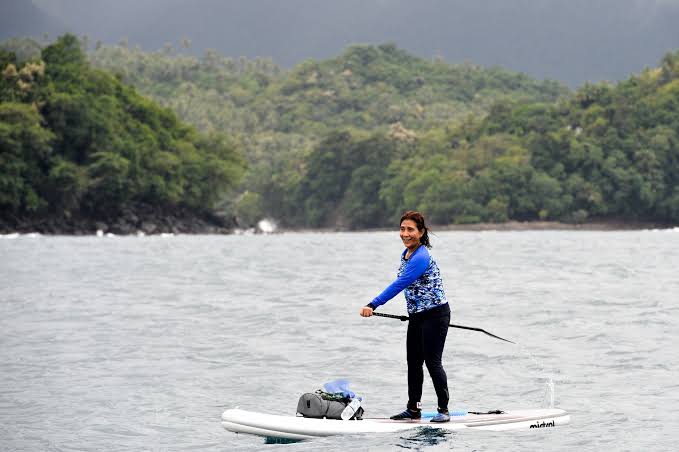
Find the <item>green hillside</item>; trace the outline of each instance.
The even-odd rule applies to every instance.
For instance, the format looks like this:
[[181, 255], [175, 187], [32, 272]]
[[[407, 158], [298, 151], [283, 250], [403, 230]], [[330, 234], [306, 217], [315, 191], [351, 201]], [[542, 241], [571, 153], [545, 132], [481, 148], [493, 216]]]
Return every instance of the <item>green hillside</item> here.
[[[474, 202], [471, 210], [494, 203], [503, 207], [499, 218], [529, 219], [544, 218], [579, 221], [594, 217], [674, 223], [679, 222], [679, 51], [665, 55], [657, 68], [648, 69], [616, 85], [605, 83], [583, 86], [570, 97], [554, 104], [504, 105], [495, 109], [468, 134], [464, 145], [475, 153], [492, 141], [512, 143], [516, 151], [509, 152], [510, 146], [499, 152], [495, 161], [482, 171], [473, 175], [466, 186], [485, 185], [484, 192], [468, 193]], [[489, 177], [501, 185], [487, 185], [482, 182]], [[482, 208], [479, 216], [485, 217]]]
[[[374, 134], [367, 139], [353, 134], [332, 137], [315, 148], [308, 159], [310, 165], [299, 183], [295, 206], [303, 205], [299, 216], [308, 224], [340, 223], [353, 227], [384, 225], [404, 210], [413, 208], [425, 211], [436, 224], [545, 220], [554, 220], [579, 223], [591, 220], [639, 221], [672, 224], [679, 222], [679, 55], [678, 51], [665, 55], [658, 68], [648, 69], [616, 85], [604, 83], [583, 86], [572, 95], [553, 102], [500, 102], [493, 105], [486, 117], [475, 117], [456, 127], [433, 129], [415, 139], [395, 145], [393, 140]], [[343, 185], [323, 183], [344, 171]]]
[[665, 55], [658, 68], [648, 69], [616, 85], [604, 83], [584, 86], [571, 95], [552, 102], [502, 100], [493, 104], [486, 116], [474, 116], [455, 126], [437, 127], [414, 134], [371, 132], [351, 132], [330, 134], [307, 155], [300, 179], [291, 189], [285, 217], [306, 225], [336, 225], [352, 228], [386, 225], [394, 221], [403, 210], [415, 208], [426, 212], [436, 224], [510, 221], [553, 220], [579, 223], [591, 220], [639, 221], [671, 224], [679, 221], [679, 52]]
[[21, 61], [11, 52], [0, 50], [0, 146], [2, 153], [0, 164], [0, 206], [3, 219], [11, 224], [19, 218], [53, 218], [114, 219], [126, 210], [135, 210], [143, 206], [152, 206], [157, 210], [187, 209], [196, 213], [209, 210], [225, 191], [237, 184], [245, 165], [238, 150], [224, 134], [200, 134], [177, 118], [176, 114], [137, 94], [136, 90], [109, 73], [91, 67], [78, 39], [68, 34], [41, 50], [40, 56]]
[[[265, 215], [272, 216], [288, 226], [312, 226], [335, 225], [335, 220], [309, 213], [315, 220], [311, 221], [299, 208], [309, 200], [299, 198], [303, 192], [298, 183], [305, 176], [309, 155], [325, 138], [341, 130], [350, 130], [357, 134], [375, 133], [408, 139], [441, 128], [448, 128], [461, 123], [469, 116], [484, 116], [495, 102], [552, 102], [568, 93], [564, 87], [552, 81], [537, 82], [524, 75], [497, 68], [484, 68], [470, 64], [453, 65], [440, 61], [429, 61], [414, 57], [390, 44], [378, 46], [352, 46], [337, 58], [319, 62], [310, 60], [286, 72], [267, 60], [230, 59], [211, 52], [200, 58], [176, 54], [169, 48], [152, 54], [122, 45], [112, 47], [100, 47], [90, 56], [93, 64], [114, 72], [200, 129], [225, 131], [238, 138], [246, 150], [249, 167], [237, 198], [228, 200], [222, 207], [238, 216], [243, 223], [250, 223]], [[369, 225], [383, 224], [384, 218], [370, 220]]]
[[203, 129], [215, 128], [234, 133], [287, 132], [321, 135], [335, 128], [348, 127], [371, 129], [399, 121], [408, 128], [427, 129], [461, 119], [471, 113], [483, 113], [497, 99], [515, 99], [551, 101], [566, 93], [566, 89], [554, 81], [538, 82], [524, 75], [497, 68], [486, 69], [469, 64], [455, 65], [416, 58], [390, 44], [378, 46], [357, 45], [348, 48], [345, 53], [334, 59], [319, 62], [310, 60], [297, 66], [290, 71], [284, 71], [268, 60], [230, 59], [209, 51], [202, 59], [176, 53], [172, 49], [150, 53], [120, 45], [112, 47], [100, 47], [90, 55], [94, 65], [118, 74], [141, 91], [176, 111], [187, 121]]
[[[588, 84], [571, 93], [553, 81], [540, 82], [499, 68], [483, 68], [469, 64], [453, 65], [414, 57], [392, 45], [351, 47], [335, 59], [305, 62], [286, 72], [267, 60], [230, 59], [211, 52], [200, 58], [177, 54], [170, 47], [152, 54], [122, 45], [98, 48], [88, 56], [92, 64], [109, 72], [90, 68], [74, 37], [64, 37], [35, 57], [35, 44], [12, 42], [22, 58], [4, 51], [0, 139], [11, 151], [3, 162], [3, 210], [20, 213], [111, 215], [137, 203], [217, 210], [248, 226], [267, 215], [287, 227], [333, 227], [353, 229], [388, 226], [406, 209], [420, 209], [438, 224], [543, 220], [575, 222], [604, 220], [676, 223], [679, 219], [679, 148], [679, 51], [665, 55], [658, 68], [648, 69], [617, 84]], [[161, 108], [121, 82], [128, 83], [167, 109]], [[237, 148], [248, 163], [242, 179], [243, 166]]]

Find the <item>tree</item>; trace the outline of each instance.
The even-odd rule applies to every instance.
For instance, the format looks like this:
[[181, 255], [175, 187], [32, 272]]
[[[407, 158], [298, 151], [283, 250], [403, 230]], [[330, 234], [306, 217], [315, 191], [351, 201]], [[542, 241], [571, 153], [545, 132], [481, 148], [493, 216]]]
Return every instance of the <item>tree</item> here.
[[50, 143], [53, 138], [53, 134], [41, 126], [41, 120], [40, 116], [33, 106], [9, 102], [0, 103], [0, 207], [18, 215], [28, 213], [35, 213], [46, 206], [46, 202], [40, 193], [46, 178], [45, 168], [49, 166]]

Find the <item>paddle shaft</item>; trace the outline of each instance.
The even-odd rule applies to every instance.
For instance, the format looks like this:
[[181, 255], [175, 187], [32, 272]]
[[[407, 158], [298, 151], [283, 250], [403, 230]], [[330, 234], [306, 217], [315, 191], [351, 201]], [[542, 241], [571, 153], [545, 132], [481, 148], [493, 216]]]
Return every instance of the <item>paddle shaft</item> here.
[[[478, 331], [490, 336], [507, 342], [513, 343], [515, 342], [500, 337], [490, 333], [480, 328], [459, 325], [453, 324], [449, 324], [449, 327], [468, 330]], [[398, 319], [402, 321], [410, 320], [408, 316], [402, 316], [390, 314], [381, 313], [377, 312], [373, 312], [373, 316], [383, 317], [390, 318]]]

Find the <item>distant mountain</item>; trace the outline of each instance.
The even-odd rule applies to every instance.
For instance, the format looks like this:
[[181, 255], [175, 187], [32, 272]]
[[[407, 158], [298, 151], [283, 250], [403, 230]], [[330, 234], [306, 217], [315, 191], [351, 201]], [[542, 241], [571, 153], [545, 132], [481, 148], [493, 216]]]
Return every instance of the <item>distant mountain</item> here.
[[41, 37], [45, 34], [52, 38], [67, 31], [67, 27], [60, 20], [56, 19], [42, 9], [37, 7], [29, 0], [3, 0], [0, 4], [0, 40], [10, 39], [9, 38], [30, 36], [35, 37]]
[[641, 67], [654, 65], [664, 53], [679, 47], [679, 0], [469, 0], [144, 0], [118, 0], [114, 2], [85, 0], [33, 0], [34, 4], [61, 20], [78, 34], [88, 34], [93, 42], [99, 39], [113, 44], [126, 37], [131, 44], [150, 50], [160, 49], [169, 41], [178, 48], [183, 37], [192, 40], [191, 51], [200, 54], [211, 47], [228, 56], [270, 57], [278, 64], [288, 67], [309, 58], [325, 60], [353, 43], [379, 44], [391, 41], [403, 49], [426, 58], [440, 56], [452, 63], [467, 61], [488, 66], [498, 65], [539, 78], [553, 78], [575, 86], [587, 81], [622, 80]]

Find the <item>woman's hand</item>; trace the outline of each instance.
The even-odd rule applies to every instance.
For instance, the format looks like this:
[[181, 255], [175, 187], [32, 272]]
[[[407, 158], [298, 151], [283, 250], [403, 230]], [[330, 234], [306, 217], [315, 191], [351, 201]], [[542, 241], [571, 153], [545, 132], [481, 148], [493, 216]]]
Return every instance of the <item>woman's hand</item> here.
[[369, 317], [373, 315], [373, 309], [368, 306], [365, 306], [361, 308], [360, 315], [363, 317]]

